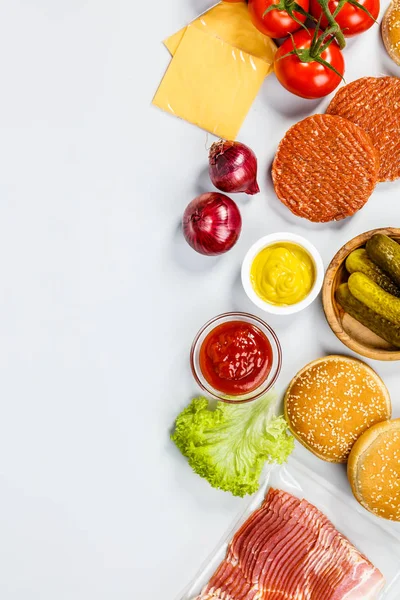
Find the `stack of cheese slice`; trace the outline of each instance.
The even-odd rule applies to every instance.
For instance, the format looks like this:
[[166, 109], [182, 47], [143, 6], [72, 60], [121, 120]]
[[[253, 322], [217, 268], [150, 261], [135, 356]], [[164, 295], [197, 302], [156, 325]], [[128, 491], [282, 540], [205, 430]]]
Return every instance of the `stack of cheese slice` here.
[[164, 41], [173, 58], [153, 100], [153, 104], [206, 130], [222, 138], [235, 139], [242, 124], [265, 78], [273, 69], [273, 60], [276, 49], [274, 42], [255, 28], [251, 22], [245, 2], [232, 3], [220, 2], [193, 22]]

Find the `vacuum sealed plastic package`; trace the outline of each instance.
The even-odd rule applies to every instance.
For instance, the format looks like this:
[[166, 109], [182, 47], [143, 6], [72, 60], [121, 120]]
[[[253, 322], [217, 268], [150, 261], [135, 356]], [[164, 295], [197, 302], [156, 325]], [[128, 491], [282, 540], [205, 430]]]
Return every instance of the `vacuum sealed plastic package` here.
[[[219, 38], [236, 48], [263, 60], [272, 68], [274, 57], [276, 50], [276, 46], [273, 40], [256, 29], [253, 24], [250, 18], [248, 8], [245, 2], [232, 3], [226, 2], [220, 2], [191, 22], [190, 27], [199, 29], [203, 32]], [[186, 26], [163, 41], [165, 45], [173, 57], [182, 40], [187, 27]]]
[[272, 72], [276, 46], [273, 40], [259, 32], [252, 23], [248, 11], [245, 1], [236, 3], [220, 2], [163, 42], [173, 57], [164, 77], [153, 99], [154, 105], [203, 129], [219, 137], [231, 140], [236, 138], [240, 128], [257, 95], [266, 76]]
[[[395, 528], [391, 532], [390, 522], [382, 521], [382, 526], [375, 516], [349, 503], [347, 496], [327, 481], [317, 475], [292, 457], [286, 466], [280, 467], [276, 466], [269, 469], [259, 490], [251, 499], [246, 509], [209, 558], [198, 574], [179, 597], [179, 600], [195, 600], [209, 582], [225, 559], [231, 541], [234, 537], [239, 547], [245, 539], [244, 534], [234, 535], [239, 531], [247, 531], [241, 526], [255, 521], [254, 514], [261, 514], [259, 510], [265, 498], [284, 496], [291, 499], [293, 507], [300, 499], [304, 499], [313, 512], [309, 513], [309, 524], [315, 527], [315, 521], [320, 519], [324, 526], [313, 541], [308, 540], [309, 550], [306, 557], [294, 561], [295, 568], [302, 568], [307, 563], [308, 576], [312, 578], [315, 573], [322, 572], [325, 565], [325, 551], [336, 559], [336, 552], [333, 548], [339, 549], [337, 555], [338, 573], [342, 573], [340, 564], [341, 556], [352, 566], [354, 580], [359, 582], [351, 590], [334, 596], [339, 599], [382, 600], [400, 600], [400, 537]], [[284, 556], [290, 561], [294, 553], [299, 552], [299, 535], [290, 533], [278, 553], [277, 544], [265, 560], [274, 562], [276, 556]], [[332, 594], [326, 595], [326, 591], [316, 592], [309, 596], [305, 589], [303, 599], [329, 600]], [[217, 594], [202, 597], [216, 600], [221, 596]], [[290, 578], [287, 570], [283, 580], [287, 582]], [[298, 593], [294, 596], [288, 594], [284, 597], [298, 599]], [[330, 537], [332, 531], [336, 531], [336, 537]], [[319, 550], [317, 546], [321, 539], [323, 543]], [[296, 541], [288, 542], [291, 535]], [[326, 578], [321, 579], [323, 587]], [[299, 579], [294, 578], [297, 587]], [[222, 570], [227, 581], [226, 571]], [[274, 574], [277, 581], [277, 569]], [[279, 509], [276, 514], [281, 514]], [[341, 579], [341, 585], [345, 585]]]
[[228, 139], [235, 139], [242, 124], [266, 76], [272, 67], [265, 61], [236, 48], [219, 38], [192, 26], [188, 26], [153, 100], [153, 104], [218, 136]]

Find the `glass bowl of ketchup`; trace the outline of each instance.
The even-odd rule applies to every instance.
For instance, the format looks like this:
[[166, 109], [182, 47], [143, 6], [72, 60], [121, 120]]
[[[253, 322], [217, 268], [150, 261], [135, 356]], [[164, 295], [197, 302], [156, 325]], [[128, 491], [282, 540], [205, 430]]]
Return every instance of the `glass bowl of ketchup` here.
[[207, 322], [197, 334], [192, 345], [190, 356], [190, 361], [193, 375], [200, 387], [214, 398], [229, 403], [239, 403], [252, 401], [266, 393], [275, 383], [280, 372], [282, 356], [280, 343], [273, 329], [261, 319], [253, 315], [241, 312], [229, 312], [218, 316]]

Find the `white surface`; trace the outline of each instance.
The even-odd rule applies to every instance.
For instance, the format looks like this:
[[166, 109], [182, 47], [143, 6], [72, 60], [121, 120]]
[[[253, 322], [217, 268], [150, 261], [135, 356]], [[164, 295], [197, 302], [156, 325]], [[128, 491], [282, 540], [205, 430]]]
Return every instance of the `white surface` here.
[[[400, 183], [380, 185], [364, 209], [354, 217], [337, 224], [316, 226], [295, 218], [275, 198], [267, 172], [277, 144], [289, 125], [326, 105], [296, 99], [280, 89], [273, 76], [266, 81], [242, 129], [240, 139], [252, 147], [259, 157], [261, 194], [252, 198], [239, 197], [243, 218], [243, 235], [232, 251], [218, 259], [199, 257], [183, 242], [178, 226], [185, 205], [199, 192], [213, 189], [205, 173], [211, 136], [149, 105], [169, 58], [160, 41], [209, 6], [208, 0], [177, 0], [156, 3], [121, 0], [19, 0], [2, 4], [0, 45], [1, 99], [0, 126], [1, 369], [0, 470], [0, 598], [4, 600], [173, 599], [191, 578], [246, 501], [212, 489], [190, 469], [168, 438], [174, 418], [197, 391], [189, 371], [188, 354], [193, 335], [208, 318], [231, 309], [255, 310], [240, 286], [240, 263], [248, 247], [262, 235], [283, 229], [307, 236], [319, 249], [326, 264], [344, 241], [369, 228], [400, 224]], [[304, 363], [325, 353], [348, 351], [329, 330], [318, 301], [298, 316], [268, 319], [280, 337], [284, 354], [281, 388]], [[361, 75], [389, 73], [377, 27], [350, 43], [346, 53], [348, 82]], [[370, 362], [386, 381], [392, 395], [395, 416], [400, 416], [399, 364]], [[341, 482], [348, 493], [343, 467], [324, 464], [300, 448], [296, 454], [329, 480]]]

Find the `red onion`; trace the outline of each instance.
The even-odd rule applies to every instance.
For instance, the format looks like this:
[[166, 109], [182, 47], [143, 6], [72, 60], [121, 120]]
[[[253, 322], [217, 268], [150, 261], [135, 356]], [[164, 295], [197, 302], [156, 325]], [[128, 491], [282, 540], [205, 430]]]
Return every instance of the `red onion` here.
[[189, 245], [198, 252], [205, 255], [216, 255], [221, 254], [231, 249], [238, 239], [241, 231], [242, 222], [240, 212], [235, 202], [228, 197], [220, 193], [214, 192], [200, 195], [190, 202], [185, 211], [183, 216], [182, 223], [184, 236]]
[[253, 151], [248, 147], [242, 143], [231, 141], [224, 141], [220, 140], [211, 146], [209, 154], [209, 171], [210, 179], [217, 189], [226, 192], [244, 192], [250, 195], [256, 194], [260, 191], [256, 180], [257, 174], [257, 159]]

